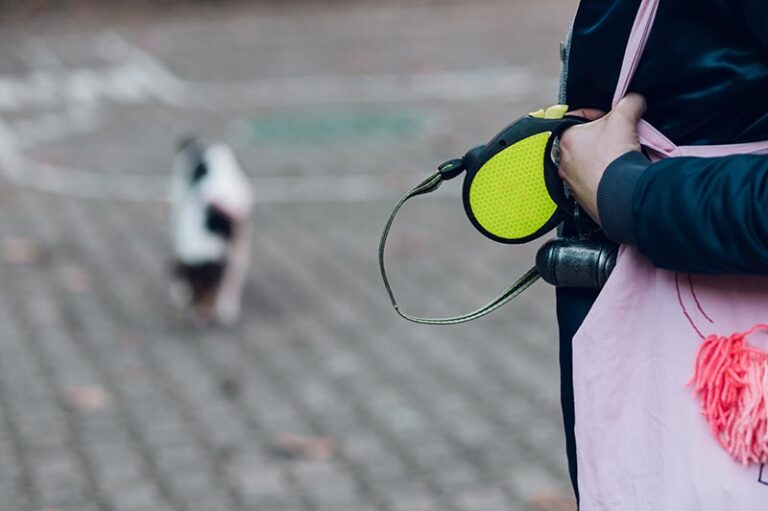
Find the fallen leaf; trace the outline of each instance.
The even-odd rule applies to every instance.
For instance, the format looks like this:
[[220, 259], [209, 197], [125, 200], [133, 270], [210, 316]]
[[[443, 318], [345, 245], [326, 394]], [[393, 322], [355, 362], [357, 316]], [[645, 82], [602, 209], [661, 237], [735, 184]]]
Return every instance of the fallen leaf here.
[[270, 449], [274, 455], [295, 459], [307, 459], [317, 461], [327, 461], [333, 457], [336, 449], [335, 443], [330, 437], [303, 437], [296, 435], [284, 435], [279, 437], [271, 444]]
[[576, 506], [575, 499], [571, 496], [555, 493], [542, 492], [532, 496], [528, 499], [528, 503], [531, 508], [542, 511], [576, 511]]
[[109, 405], [112, 396], [103, 388], [99, 386], [82, 386], [80, 387], [72, 387], [67, 389], [66, 396], [68, 403], [74, 408], [84, 411], [94, 411], [102, 409]]
[[29, 265], [37, 263], [41, 259], [42, 251], [38, 243], [31, 239], [19, 238], [12, 238], [3, 241], [2, 248], [2, 252], [4, 261], [11, 264], [22, 264]]

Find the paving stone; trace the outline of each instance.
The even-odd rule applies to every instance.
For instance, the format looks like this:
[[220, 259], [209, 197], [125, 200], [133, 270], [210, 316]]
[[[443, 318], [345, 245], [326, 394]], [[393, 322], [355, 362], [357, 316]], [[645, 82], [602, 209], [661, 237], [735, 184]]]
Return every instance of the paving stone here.
[[456, 498], [457, 507], [462, 511], [510, 511], [517, 508], [516, 503], [513, 503], [502, 491], [497, 488], [481, 488], [467, 491], [460, 493]]
[[[476, 145], [521, 112], [552, 101], [556, 85], [558, 42], [565, 31], [576, 0], [444, 2], [396, 0], [384, 6], [368, 0], [350, 5], [240, 3], [164, 11], [136, 11], [132, 21], [96, 12], [90, 20], [48, 18], [2, 25], [0, 53], [0, 177], [21, 171], [4, 167], [20, 152], [26, 184], [0, 182], [0, 509], [11, 511], [490, 511], [524, 509], [531, 498], [569, 494], [558, 398], [556, 337], [551, 289], [541, 285], [488, 319], [455, 328], [423, 328], [400, 320], [391, 310], [377, 272], [375, 252], [379, 232], [394, 200], [438, 163]], [[254, 214], [253, 259], [241, 325], [200, 329], [186, 322], [168, 301], [168, 209], [161, 203], [177, 136], [189, 133], [230, 143], [253, 180], [257, 198]], [[479, 304], [532, 262], [534, 247], [500, 247], [478, 236], [467, 223], [452, 187], [444, 195], [408, 207], [392, 234], [391, 266], [396, 289], [409, 309], [451, 313]], [[30, 76], [52, 81], [48, 90], [35, 85]]]

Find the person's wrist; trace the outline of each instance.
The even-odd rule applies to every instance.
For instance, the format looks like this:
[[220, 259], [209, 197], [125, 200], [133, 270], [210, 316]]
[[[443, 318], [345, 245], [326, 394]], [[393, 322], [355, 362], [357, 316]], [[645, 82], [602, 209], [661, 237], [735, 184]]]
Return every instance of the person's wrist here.
[[618, 243], [629, 244], [636, 244], [634, 221], [632, 211], [634, 192], [640, 177], [651, 163], [640, 151], [632, 150], [623, 154], [611, 162], [606, 168], [598, 185], [597, 194], [597, 209], [603, 230], [608, 238]]

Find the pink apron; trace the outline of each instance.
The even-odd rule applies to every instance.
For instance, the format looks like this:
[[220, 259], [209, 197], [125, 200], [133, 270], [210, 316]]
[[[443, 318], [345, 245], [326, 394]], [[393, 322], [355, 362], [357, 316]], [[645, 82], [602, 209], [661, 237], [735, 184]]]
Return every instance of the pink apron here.
[[[579, 490], [582, 511], [768, 511], [768, 465], [737, 463], [714, 437], [693, 389], [687, 385], [693, 374], [697, 353], [705, 337], [711, 334], [728, 335], [768, 321], [768, 277], [742, 276], [692, 276], [658, 269], [634, 247], [622, 246], [615, 269], [573, 341], [573, 357]], [[643, 120], [638, 126], [641, 142], [655, 160], [678, 156], [709, 157], [736, 154], [768, 154], [768, 142], [714, 146], [677, 146]], [[650, 33], [659, 0], [642, 0], [627, 46], [613, 105], [625, 95]], [[768, 350], [768, 335], [757, 333], [749, 337], [749, 344]]]

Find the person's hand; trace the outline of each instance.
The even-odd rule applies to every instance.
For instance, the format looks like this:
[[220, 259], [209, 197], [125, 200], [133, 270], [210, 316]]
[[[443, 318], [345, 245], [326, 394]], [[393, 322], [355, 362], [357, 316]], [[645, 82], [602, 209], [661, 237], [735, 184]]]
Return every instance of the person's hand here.
[[636, 126], [645, 111], [646, 103], [642, 95], [631, 93], [624, 98], [608, 113], [592, 109], [578, 109], [568, 114], [581, 116], [593, 121], [567, 129], [560, 138], [560, 162], [559, 175], [566, 182], [578, 201], [587, 213], [600, 225], [600, 221], [597, 208], [597, 192], [600, 181], [607, 167], [617, 158], [632, 150], [641, 150]]

